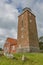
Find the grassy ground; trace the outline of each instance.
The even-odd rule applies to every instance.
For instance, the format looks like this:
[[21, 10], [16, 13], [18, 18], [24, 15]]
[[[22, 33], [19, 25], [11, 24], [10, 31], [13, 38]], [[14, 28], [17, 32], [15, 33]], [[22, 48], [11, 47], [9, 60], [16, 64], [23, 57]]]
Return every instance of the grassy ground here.
[[14, 54], [15, 58], [16, 59], [11, 59], [4, 56], [0, 56], [0, 65], [43, 65], [43, 53], [24, 53], [24, 54], [27, 59], [26, 61], [25, 59], [24, 63], [21, 59], [21, 58], [23, 54], [19, 53], [21, 54]]

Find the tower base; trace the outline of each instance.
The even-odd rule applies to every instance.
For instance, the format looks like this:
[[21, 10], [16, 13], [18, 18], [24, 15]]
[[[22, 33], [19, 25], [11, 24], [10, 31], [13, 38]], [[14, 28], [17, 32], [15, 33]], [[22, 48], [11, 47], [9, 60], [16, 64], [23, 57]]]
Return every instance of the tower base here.
[[17, 52], [40, 52], [38, 47], [33, 47], [31, 46], [29, 47], [25, 48], [27, 47], [17, 48]]

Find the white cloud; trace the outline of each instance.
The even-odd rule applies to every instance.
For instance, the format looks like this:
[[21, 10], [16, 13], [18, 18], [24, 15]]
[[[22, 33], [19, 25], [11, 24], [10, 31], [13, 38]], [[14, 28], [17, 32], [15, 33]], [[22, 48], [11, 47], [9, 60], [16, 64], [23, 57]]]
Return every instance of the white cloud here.
[[[11, 37], [14, 38], [12, 37], [16, 38], [17, 28], [18, 15], [19, 13], [17, 9], [13, 6], [12, 5], [5, 2], [5, 0], [0, 0], [0, 38], [2, 39], [7, 37]], [[14, 31], [12, 32], [9, 31], [13, 30], [14, 27]]]
[[17, 8], [21, 8], [19, 7], [23, 8], [26, 7], [30, 7], [36, 15], [36, 18], [38, 30], [38, 35], [41, 36], [43, 35], [42, 31], [43, 33], [43, 2], [40, 2], [40, 0], [12, 0], [10, 3], [10, 0], [9, 1], [8, 3], [8, 0], [0, 0], [0, 39], [5, 39], [7, 37], [17, 38], [17, 25], [19, 12], [18, 12]]
[[43, 36], [43, 31], [42, 33], [43, 25], [43, 2], [38, 2], [38, 0], [35, 4], [35, 6], [33, 6], [33, 9], [36, 15], [36, 19], [38, 31], [38, 36], [40, 36], [38, 37]]
[[10, 32], [6, 34], [6, 37], [9, 37], [17, 39], [17, 33], [15, 29], [12, 29], [8, 31]]
[[14, 29], [9, 29], [11, 30], [5, 29], [0, 29], [0, 36], [2, 36], [6, 38], [7, 37], [17, 38], [17, 31]]
[[18, 15], [18, 10], [12, 6], [13, 5], [7, 4], [5, 3], [0, 9], [0, 18], [3, 18], [4, 21], [8, 20], [12, 20], [12, 21], [16, 20], [16, 18]]

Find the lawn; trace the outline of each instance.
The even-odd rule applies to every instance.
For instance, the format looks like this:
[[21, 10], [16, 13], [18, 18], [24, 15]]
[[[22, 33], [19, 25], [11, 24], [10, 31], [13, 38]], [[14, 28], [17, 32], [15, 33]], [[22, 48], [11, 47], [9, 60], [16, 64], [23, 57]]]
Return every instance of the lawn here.
[[23, 54], [21, 53], [17, 54], [14, 54], [15, 59], [14, 57], [14, 59], [8, 58], [4, 56], [0, 56], [0, 65], [43, 65], [43, 53], [24, 53], [24, 54], [27, 59], [26, 61], [25, 59], [24, 63], [21, 59], [21, 58]]

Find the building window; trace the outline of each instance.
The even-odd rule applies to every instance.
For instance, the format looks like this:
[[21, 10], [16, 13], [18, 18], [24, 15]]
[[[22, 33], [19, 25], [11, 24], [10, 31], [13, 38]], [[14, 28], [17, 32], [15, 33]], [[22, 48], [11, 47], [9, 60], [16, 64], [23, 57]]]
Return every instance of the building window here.
[[7, 50], [9, 50], [9, 47], [7, 47]]
[[4, 49], [5, 52], [8, 52], [9, 50], [8, 46], [7, 48], [6, 46]]
[[15, 46], [12, 46], [12, 50], [15, 50]]

